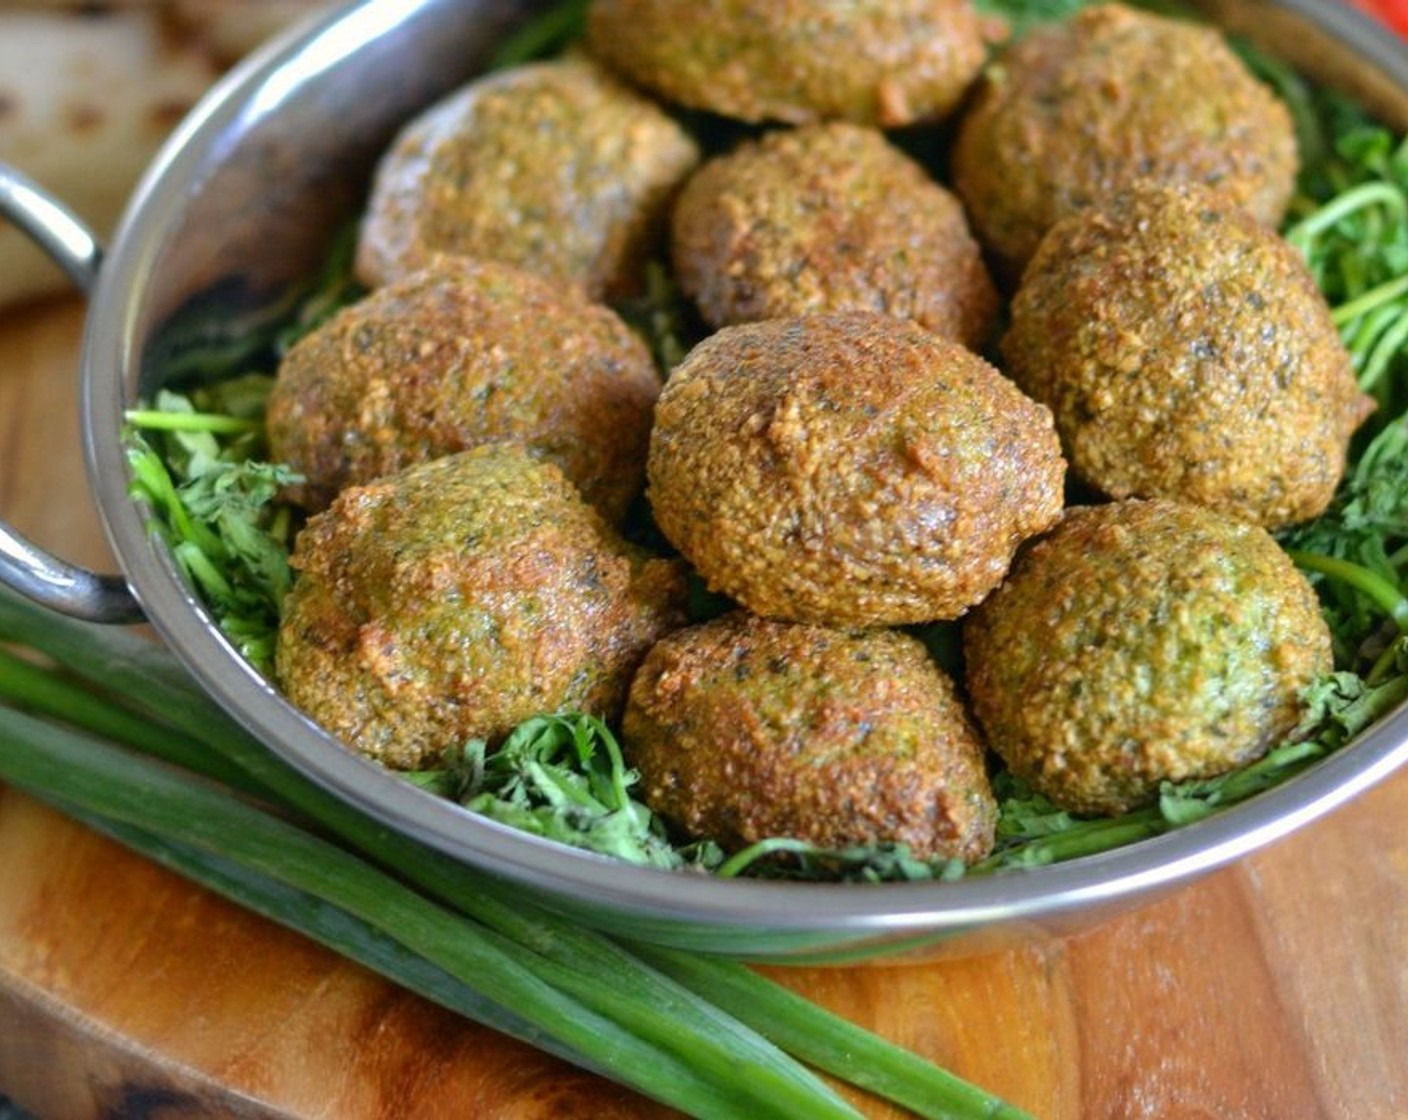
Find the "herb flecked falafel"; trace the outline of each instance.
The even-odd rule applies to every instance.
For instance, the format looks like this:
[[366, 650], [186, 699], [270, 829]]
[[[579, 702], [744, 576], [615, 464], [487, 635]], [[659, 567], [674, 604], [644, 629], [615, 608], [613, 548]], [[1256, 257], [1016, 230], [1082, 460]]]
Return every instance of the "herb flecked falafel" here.
[[1002, 280], [1014, 284], [1043, 234], [1057, 220], [1084, 207], [1105, 202], [1140, 177], [1215, 186], [1269, 227], [1279, 224], [1293, 190], [1298, 158], [1293, 121], [1286, 106], [1251, 74], [1216, 29], [1113, 4], [1082, 9], [1070, 19], [1041, 26], [1014, 44], [987, 68], [959, 124], [952, 154], [953, 181], [979, 239], [992, 255]]
[[618, 718], [632, 674], [651, 643], [685, 620], [683, 567], [624, 542], [581, 497], [556, 467], [535, 460], [515, 444], [492, 444], [416, 466], [344, 493], [298, 535], [292, 562], [298, 575], [287, 598], [276, 654], [276, 680], [289, 699], [354, 751], [398, 770], [433, 767], [445, 750], [477, 738], [494, 744], [523, 719], [568, 708]]
[[1295, 726], [1302, 712], [1301, 690], [1332, 668], [1331, 638], [1314, 589], [1265, 529], [1205, 509], [1176, 502], [1132, 500], [1070, 510], [1055, 530], [1021, 550], [1007, 581], [963, 622], [965, 678], [974, 713], [989, 745], [1015, 773], [1063, 808], [1082, 813], [1113, 815], [1152, 801], [1163, 781], [1211, 777], [1255, 760]]
[[281, 363], [268, 404], [267, 425], [272, 456], [303, 475], [287, 496], [312, 511], [324, 509], [344, 486], [364, 483], [411, 465], [488, 442], [516, 441], [561, 468], [608, 520], [618, 523], [642, 488], [653, 405], [660, 388], [660, 378], [644, 342], [608, 308], [585, 299], [578, 291], [501, 263], [440, 256], [427, 267], [370, 293], [294, 344]]
[[640, 86], [673, 103], [749, 122], [807, 123], [839, 118], [888, 128], [943, 118], [953, 110], [986, 57], [982, 23], [970, 0], [860, 0], [825, 4], [796, 0], [593, 0], [588, 12], [586, 44], [590, 52]]
[[1029, 394], [1052, 409], [1072, 473], [1111, 497], [1164, 497], [1202, 504], [1274, 528], [1306, 520], [1325, 510], [1344, 471], [1349, 438], [1374, 406], [1360, 390], [1329, 308], [1300, 256], [1289, 243], [1217, 192], [1199, 185], [1143, 182], [1101, 207], [1092, 207], [1061, 221], [1045, 237], [1012, 302], [1010, 327], [1001, 344], [1003, 370]]
[[651, 649], [634, 678], [623, 720], [624, 750], [641, 775], [645, 800], [692, 836], [708, 836], [730, 851], [770, 837], [787, 836], [833, 850], [857, 845], [906, 844], [917, 859], [958, 858], [971, 863], [991, 850], [997, 810], [986, 772], [983, 748], [950, 680], [932, 663], [919, 640], [893, 631], [844, 632], [821, 627], [769, 621], [738, 611], [698, 626], [674, 632]]
[[423, 267], [438, 252], [504, 261], [581, 287], [592, 298], [612, 299], [641, 291], [644, 262], [663, 236], [666, 215], [679, 182], [699, 162], [699, 148], [691, 136], [662, 109], [587, 60], [576, 58], [529, 64], [483, 76], [428, 108], [406, 125], [380, 159], [361, 227], [356, 256], [357, 276], [373, 287]]
[[671, 226], [671, 253], [682, 290], [696, 301], [705, 320], [714, 326], [825, 311], [875, 310], [910, 318], [927, 328], [978, 350], [985, 343], [997, 311], [997, 294], [959, 201], [878, 131], [845, 122], [774, 131], [707, 162], [687, 180], [674, 209]]
[[647, 467], [647, 490], [659, 528], [713, 588], [765, 617], [843, 626], [893, 625], [958, 617], [999, 583], [1019, 542], [1051, 525], [1061, 513], [1065, 467], [1049, 413], [971, 351], [905, 320], [875, 312], [838, 312], [725, 327], [696, 346], [674, 370], [658, 401]]

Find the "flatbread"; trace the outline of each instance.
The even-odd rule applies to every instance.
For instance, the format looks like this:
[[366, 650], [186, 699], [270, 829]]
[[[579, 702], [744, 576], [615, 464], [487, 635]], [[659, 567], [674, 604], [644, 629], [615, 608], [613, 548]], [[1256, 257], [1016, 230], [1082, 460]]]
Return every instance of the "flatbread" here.
[[200, 41], [216, 60], [228, 64], [240, 58], [278, 32], [316, 10], [328, 6], [323, 0], [173, 0], [174, 16], [189, 34]]
[[[79, 214], [104, 241], [111, 234], [135, 184], [168, 135], [232, 60], [281, 26], [320, 5], [309, 0], [182, 0], [80, 5], [49, 0], [0, 3], [0, 160], [17, 168]], [[65, 289], [69, 284], [60, 271], [19, 232], [0, 221], [0, 307]]]

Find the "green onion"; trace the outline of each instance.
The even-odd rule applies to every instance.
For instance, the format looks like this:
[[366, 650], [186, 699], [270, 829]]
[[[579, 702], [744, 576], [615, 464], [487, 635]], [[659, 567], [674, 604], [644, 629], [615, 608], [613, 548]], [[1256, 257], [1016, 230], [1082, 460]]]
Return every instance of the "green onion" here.
[[[709, 1032], [674, 1020], [627, 989], [616, 975], [572, 971], [431, 901], [344, 850], [214, 788], [195, 783], [162, 765], [0, 706], [0, 734], [7, 744], [0, 756], [0, 779], [34, 794], [51, 793], [89, 813], [216, 856], [347, 912], [503, 1007], [508, 1007], [566, 1046], [643, 1093], [700, 1116], [854, 1117], [858, 1114], [819, 1081], [779, 1053], [770, 1062], [741, 1023]], [[651, 1041], [566, 992], [559, 982], [566, 980], [658, 1037]]]
[[197, 740], [171, 728], [161, 726], [52, 671], [0, 648], [0, 696], [14, 705], [79, 726], [111, 740], [197, 772], [248, 794], [263, 793], [263, 788], [238, 767]]
[[[286, 808], [307, 815], [435, 897], [472, 916], [510, 943], [533, 951], [538, 972], [608, 1014], [629, 1018], [657, 1016], [661, 1033], [676, 1034], [694, 1057], [695, 1033], [713, 1032], [719, 1046], [753, 1034], [742, 1023], [806, 1060], [899, 1102], [914, 1097], [914, 1079], [928, 1070], [927, 1099], [936, 1110], [922, 1115], [1016, 1117], [1022, 1114], [926, 1062], [847, 1023], [846, 1029], [869, 1042], [862, 1075], [828, 1055], [824, 1039], [837, 1037], [837, 1018], [760, 976], [751, 990], [747, 1015], [725, 1016], [714, 1002], [714, 989], [737, 983], [736, 964], [700, 956], [687, 983], [671, 981], [619, 944], [526, 902], [518, 892], [380, 825], [305, 780], [241, 730], [201, 691], [166, 650], [134, 634], [56, 617], [0, 588], [0, 639], [26, 641], [87, 681], [105, 682], [108, 698], [123, 696], [131, 707], [153, 713], [154, 736], [174, 725], [200, 744], [188, 760], [198, 768], [212, 749], [247, 772]], [[713, 1066], [715, 1076], [741, 1076], [737, 1060], [726, 1067]], [[832, 1099], [809, 1114], [819, 1116], [835, 1114]], [[820, 1040], [803, 1050], [797, 1040], [810, 1037]], [[739, 1115], [765, 1115], [755, 1109]]]
[[959, 1116], [983, 1116], [993, 1120], [1021, 1120], [1027, 1114], [837, 1016], [820, 1013], [810, 1001], [778, 987], [746, 966], [703, 958], [659, 946], [636, 945], [636, 952], [667, 974], [703, 993], [741, 1020], [763, 1030], [755, 1011], [767, 1007], [767, 1031], [772, 1040], [810, 1063], [852, 1083], [881, 1094], [921, 1116], [939, 1120]]
[[85, 812], [59, 796], [46, 792], [37, 796], [53, 808], [164, 867], [265, 918], [301, 934], [432, 1002], [544, 1051], [606, 1076], [610, 1075], [514, 1013], [484, 998], [478, 991], [348, 913], [215, 854], [158, 837], [148, 831]]

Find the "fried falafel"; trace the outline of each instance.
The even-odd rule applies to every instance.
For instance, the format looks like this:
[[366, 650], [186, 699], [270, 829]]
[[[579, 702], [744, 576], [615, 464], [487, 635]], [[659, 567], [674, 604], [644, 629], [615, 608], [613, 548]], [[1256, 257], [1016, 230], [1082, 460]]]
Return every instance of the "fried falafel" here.
[[705, 624], [674, 632], [651, 649], [633, 680], [623, 721], [623, 750], [641, 775], [644, 800], [691, 836], [711, 838], [729, 851], [778, 835], [796, 838], [830, 850], [860, 845], [905, 844], [917, 859], [958, 858], [971, 863], [989, 852], [993, 839], [997, 808], [987, 777], [983, 748], [949, 678], [930, 661], [920, 641], [895, 631], [850, 632], [764, 620], [738, 610]]
[[681, 290], [696, 301], [704, 319], [713, 326], [826, 311], [874, 310], [902, 316], [977, 350], [985, 342], [997, 312], [997, 294], [959, 201], [877, 130], [843, 122], [774, 131], [707, 162], [687, 180], [673, 211], [670, 249]]
[[357, 274], [372, 287], [423, 267], [437, 252], [500, 260], [580, 286], [593, 298], [612, 299], [641, 291], [644, 261], [656, 251], [677, 185], [699, 160], [699, 147], [685, 129], [655, 104], [586, 60], [575, 58], [528, 64], [483, 76], [431, 106], [405, 126], [379, 162], [355, 253]]
[[1118, 814], [1154, 800], [1161, 782], [1210, 777], [1253, 761], [1295, 726], [1302, 712], [1301, 690], [1332, 667], [1331, 638], [1313, 588], [1265, 529], [1199, 507], [1167, 501], [1131, 500], [1070, 510], [1056, 528], [1021, 551], [1006, 582], [963, 622], [965, 681], [975, 715], [989, 745], [1013, 771], [1060, 806], [1079, 813]]
[[635, 83], [670, 102], [749, 122], [809, 123], [839, 118], [888, 128], [944, 118], [953, 110], [985, 60], [983, 24], [969, 0], [855, 0], [845, 4], [776, 0], [593, 0], [588, 12], [586, 43], [591, 53]]
[[1051, 407], [1073, 474], [1111, 497], [1168, 497], [1204, 505], [1275, 528], [1303, 521], [1325, 510], [1343, 473], [1350, 436], [1374, 406], [1359, 387], [1329, 308], [1296, 249], [1221, 194], [1199, 184], [1139, 183], [1105, 206], [1089, 208], [1058, 223], [1043, 241], [1012, 303], [1010, 328], [1001, 342], [1002, 367], [1027, 393]]
[[646, 452], [660, 380], [646, 345], [611, 309], [587, 300], [577, 291], [505, 264], [442, 256], [426, 268], [370, 293], [295, 344], [280, 364], [266, 413], [272, 457], [291, 466], [305, 480], [289, 488], [288, 497], [311, 511], [325, 508], [345, 485], [365, 483], [410, 465], [488, 442], [514, 440], [561, 468], [608, 520], [618, 523], [643, 487]]
[[624, 542], [585, 501], [555, 466], [537, 461], [515, 444], [493, 444], [432, 461], [342, 493], [329, 509], [311, 519], [297, 538], [292, 563], [298, 574], [285, 605], [276, 656], [276, 681], [289, 699], [351, 749], [394, 769], [434, 767], [445, 751], [476, 738], [494, 744], [523, 719], [569, 708], [618, 719], [633, 672], [653, 641], [684, 621], [685, 584], [682, 566]]
[[1081, 11], [1068, 20], [1039, 27], [1017, 42], [987, 68], [959, 124], [952, 153], [953, 183], [980, 241], [990, 251], [1002, 281], [1013, 285], [1044, 232], [1060, 218], [1089, 205], [1103, 204], [1139, 177], [1213, 185], [1269, 227], [1279, 224], [1294, 187], [1298, 157], [1292, 117], [1283, 103], [1250, 73], [1216, 29], [1108, 3]]
[[1062, 506], [1064, 465], [1050, 415], [975, 354], [908, 321], [875, 312], [841, 312], [726, 327], [697, 345], [674, 371], [659, 397], [649, 453], [647, 490], [659, 528], [713, 588], [765, 617], [844, 626], [892, 625], [957, 617], [998, 585], [1019, 542], [1055, 522]]

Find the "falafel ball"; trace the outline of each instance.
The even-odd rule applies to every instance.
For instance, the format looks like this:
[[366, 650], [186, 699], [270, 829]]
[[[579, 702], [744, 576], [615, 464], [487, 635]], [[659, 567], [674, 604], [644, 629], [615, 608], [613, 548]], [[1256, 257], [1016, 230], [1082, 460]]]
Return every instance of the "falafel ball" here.
[[971, 863], [989, 853], [997, 815], [980, 741], [948, 677], [932, 663], [919, 640], [888, 630], [856, 632], [770, 621], [739, 611], [668, 636], [651, 649], [633, 680], [623, 721], [623, 750], [641, 775], [644, 801], [693, 836], [711, 838], [730, 851], [778, 835], [796, 838], [830, 850], [859, 845], [906, 844], [917, 859], [958, 858]]
[[959, 201], [876, 129], [840, 122], [775, 131], [705, 163], [685, 184], [673, 212], [671, 250], [681, 289], [696, 301], [705, 320], [714, 326], [823, 311], [876, 310], [911, 318], [930, 329], [978, 350], [987, 338], [997, 312], [997, 294]]
[[298, 576], [287, 598], [276, 652], [276, 680], [289, 699], [354, 751], [394, 769], [414, 769], [437, 765], [445, 750], [479, 738], [494, 744], [526, 718], [556, 710], [583, 710], [611, 720], [619, 716], [634, 669], [654, 641], [684, 621], [685, 582], [679, 562], [658, 559], [619, 538], [554, 466], [537, 461], [515, 444], [493, 444], [429, 462], [346, 492], [299, 533], [292, 561]]
[[1331, 313], [1299, 253], [1278, 234], [1258, 223], [1224, 196], [1198, 184], [1139, 183], [1107, 206], [1090, 208], [1059, 223], [1044, 239], [1013, 301], [1010, 328], [1002, 342], [1003, 368], [1025, 391], [1052, 408], [1073, 473], [1111, 497], [1165, 497], [1202, 504], [1274, 528], [1302, 521], [1325, 510], [1343, 473], [1350, 436], [1374, 406], [1359, 388]]
[[1044, 232], [1060, 218], [1084, 207], [1104, 203], [1136, 179], [1149, 178], [1214, 185], [1268, 226], [1280, 224], [1293, 189], [1299, 161], [1292, 119], [1285, 105], [1247, 70], [1216, 29], [1111, 4], [1083, 10], [1069, 20], [1033, 29], [987, 68], [960, 123], [952, 154], [953, 182], [980, 240], [993, 256], [1001, 279], [1013, 284]]
[[585, 39], [589, 52], [636, 84], [673, 103], [752, 123], [777, 122], [800, 124], [839, 118], [889, 128], [947, 117], [979, 71], [987, 52], [982, 23], [970, 0], [872, 0], [819, 4], [802, 0], [592, 0]]
[[1064, 465], [1050, 415], [974, 353], [907, 320], [875, 312], [839, 312], [726, 327], [697, 345], [674, 370], [657, 404], [649, 454], [647, 490], [659, 528], [713, 588], [765, 617], [839, 626], [879, 626], [956, 618], [999, 583], [1019, 542], [1054, 523], [1061, 511]]
[[1012, 770], [1057, 804], [1076, 813], [1121, 813], [1156, 799], [1161, 781], [1208, 778], [1255, 760], [1295, 726], [1302, 712], [1301, 690], [1332, 667], [1331, 639], [1314, 590], [1265, 529], [1202, 508], [1168, 501], [1127, 501], [1070, 510], [1056, 529], [1020, 552], [1006, 583], [967, 618], [963, 627], [966, 682], [974, 712], [990, 746]]
[[641, 291], [644, 261], [657, 249], [677, 186], [700, 159], [695, 140], [667, 113], [590, 62], [576, 58], [529, 64], [481, 77], [430, 107], [406, 125], [380, 160], [361, 228], [355, 262], [358, 277], [370, 286], [381, 285], [424, 266], [438, 252], [499, 260], [580, 285], [593, 298], [628, 296]]
[[266, 413], [271, 455], [300, 473], [305, 481], [288, 489], [288, 498], [313, 511], [325, 508], [345, 485], [364, 483], [419, 462], [493, 441], [514, 440], [561, 468], [608, 520], [618, 523], [643, 487], [646, 451], [660, 379], [645, 343], [607, 307], [587, 300], [577, 291], [504, 264], [441, 256], [425, 268], [370, 293], [295, 344], [281, 362]]

